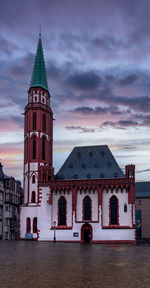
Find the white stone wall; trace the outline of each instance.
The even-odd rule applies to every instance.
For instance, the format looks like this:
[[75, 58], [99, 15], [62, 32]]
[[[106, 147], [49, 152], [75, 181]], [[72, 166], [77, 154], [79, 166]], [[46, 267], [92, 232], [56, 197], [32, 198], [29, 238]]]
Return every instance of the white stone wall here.
[[61, 196], [65, 197], [67, 204], [67, 208], [66, 206], [67, 210], [66, 212], [67, 220], [67, 226], [72, 226], [72, 192], [70, 191], [65, 191], [65, 193], [61, 190], [57, 192], [53, 192], [52, 197], [52, 201], [53, 205], [52, 206], [52, 211], [51, 224], [53, 227], [53, 222], [56, 221], [56, 226], [58, 226], [58, 202]]
[[[73, 220], [72, 217], [72, 192], [65, 191], [65, 193], [62, 191], [58, 191], [56, 195], [53, 191], [52, 200], [52, 205], [49, 205], [49, 201], [50, 191], [49, 187], [40, 187], [41, 199], [40, 206], [36, 206], [24, 207], [21, 208], [21, 237], [24, 238], [26, 231], [26, 218], [29, 217], [31, 218], [31, 233], [33, 230], [33, 218], [37, 216], [37, 226], [40, 231], [39, 234], [39, 240], [53, 241], [54, 237], [54, 230], [50, 228], [53, 226], [53, 221], [56, 221], [56, 241], [70, 241], [81, 242], [81, 229], [84, 222], [75, 222], [75, 214], [73, 211]], [[84, 191], [81, 195], [79, 190], [77, 196], [77, 211], [76, 216], [78, 221], [82, 221], [82, 217], [81, 213], [82, 209], [82, 203], [85, 196], [88, 195], [91, 197], [92, 203], [92, 221], [99, 221], [96, 223], [89, 223], [92, 227], [93, 241], [101, 242], [114, 241], [131, 241], [135, 240], [135, 229], [103, 229], [101, 223], [101, 218], [103, 218], [103, 225], [105, 226], [109, 225], [109, 212], [108, 207], [109, 200], [112, 195], [116, 195], [119, 200], [119, 221], [121, 226], [132, 226], [132, 216], [131, 205], [128, 205], [128, 194], [126, 191], [118, 191], [118, 194], [114, 189], [113, 192], [114, 193], [103, 191], [102, 202], [103, 200], [103, 209], [100, 204], [98, 209], [98, 195], [96, 189], [93, 195], [93, 191]], [[72, 227], [72, 229], [57, 229], [58, 221], [58, 201], [61, 196], [65, 196], [67, 203], [67, 226]], [[127, 213], [124, 213], [124, 203], [127, 203]], [[74, 232], [78, 233], [78, 237], [74, 237], [73, 234]], [[36, 237], [35, 233], [32, 237]], [[133, 207], [133, 214], [134, 212], [134, 205]]]
[[92, 221], [98, 221], [98, 194], [96, 188], [93, 192], [92, 188], [89, 192], [88, 188], [87, 190], [82, 189], [84, 190], [80, 191], [77, 191], [77, 202], [76, 209], [77, 207], [76, 214], [76, 220], [78, 221], [82, 221], [83, 217], [83, 201], [86, 196], [89, 196], [91, 199], [92, 207], [91, 211], [92, 209]]
[[[105, 188], [103, 191], [102, 199], [103, 209], [103, 226], [109, 226], [109, 204], [110, 198], [114, 195], [116, 196], [119, 202], [119, 225], [122, 226], [132, 226], [132, 205], [130, 204], [128, 204], [128, 194], [126, 191], [126, 189], [123, 189], [122, 192], [119, 188], [117, 192], [116, 189], [111, 190], [111, 189], [106, 190]], [[127, 206], [127, 212], [124, 212], [124, 204], [128, 205]]]

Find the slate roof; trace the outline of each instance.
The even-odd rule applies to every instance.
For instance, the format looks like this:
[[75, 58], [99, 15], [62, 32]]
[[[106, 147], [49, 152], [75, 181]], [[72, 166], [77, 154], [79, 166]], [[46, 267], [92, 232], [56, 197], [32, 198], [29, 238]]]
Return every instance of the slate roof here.
[[121, 169], [118, 165], [107, 145], [99, 145], [95, 146], [91, 146], [75, 147], [70, 154], [66, 160], [63, 165], [55, 176], [56, 180], [61, 179], [91, 179], [108, 178], [106, 179], [115, 178], [123, 178], [125, 177]]
[[42, 44], [41, 35], [40, 35], [38, 43], [38, 45], [35, 59], [33, 71], [30, 85], [30, 89], [32, 87], [41, 87], [47, 90], [48, 90], [48, 86], [46, 72], [44, 58]]
[[135, 185], [135, 197], [138, 198], [150, 198], [150, 182], [136, 182]]

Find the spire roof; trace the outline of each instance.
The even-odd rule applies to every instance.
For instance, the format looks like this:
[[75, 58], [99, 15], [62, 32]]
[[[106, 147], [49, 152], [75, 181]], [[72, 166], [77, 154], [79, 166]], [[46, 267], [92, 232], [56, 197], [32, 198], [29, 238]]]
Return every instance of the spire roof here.
[[41, 87], [47, 90], [48, 90], [48, 86], [46, 72], [44, 58], [42, 45], [41, 34], [40, 32], [39, 36], [38, 45], [36, 54], [35, 59], [33, 71], [30, 85], [30, 89], [32, 87]]

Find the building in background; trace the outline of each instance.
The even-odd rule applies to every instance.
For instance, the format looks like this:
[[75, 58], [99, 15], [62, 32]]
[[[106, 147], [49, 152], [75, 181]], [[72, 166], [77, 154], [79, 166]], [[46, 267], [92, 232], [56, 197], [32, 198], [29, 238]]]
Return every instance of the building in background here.
[[137, 182], [135, 185], [136, 206], [135, 204], [136, 211], [136, 220], [137, 238], [138, 240], [143, 239], [149, 239], [150, 241], [150, 182]]
[[20, 181], [16, 181], [14, 177], [11, 177], [7, 176], [3, 173], [3, 169], [1, 163], [0, 164], [0, 239], [5, 240], [16, 240], [18, 239], [19, 225], [19, 206], [21, 203], [21, 191], [22, 193], [21, 185]]
[[55, 177], [53, 163], [53, 114], [50, 104], [50, 95], [47, 80], [42, 45], [41, 36], [40, 35], [37, 50], [31, 82], [28, 93], [28, 103], [25, 108], [24, 147], [24, 203], [20, 208], [20, 239], [32, 239], [52, 241], [80, 242], [81, 243], [136, 243], [135, 216], [135, 169], [134, 165], [127, 165], [125, 176], [113, 156], [107, 145], [103, 145], [82, 147], [75, 147]]

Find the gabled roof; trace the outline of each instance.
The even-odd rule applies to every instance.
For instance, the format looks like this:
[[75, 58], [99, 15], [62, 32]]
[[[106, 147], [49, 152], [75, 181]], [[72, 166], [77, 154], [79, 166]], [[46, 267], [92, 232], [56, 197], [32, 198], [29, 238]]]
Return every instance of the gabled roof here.
[[41, 87], [47, 90], [48, 90], [48, 86], [46, 72], [44, 59], [43, 52], [42, 44], [41, 35], [40, 35], [38, 43], [38, 45], [35, 59], [33, 71], [30, 85], [30, 89], [32, 87]]
[[67, 159], [56, 175], [56, 179], [84, 179], [115, 178], [123, 178], [125, 177], [123, 173], [112, 154], [107, 145], [101, 145], [97, 146], [93, 146], [75, 147], [68, 157]]
[[136, 182], [135, 185], [135, 197], [138, 198], [150, 198], [150, 182]]

